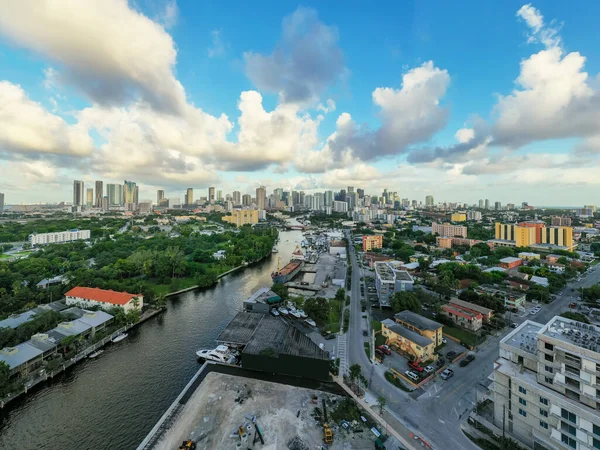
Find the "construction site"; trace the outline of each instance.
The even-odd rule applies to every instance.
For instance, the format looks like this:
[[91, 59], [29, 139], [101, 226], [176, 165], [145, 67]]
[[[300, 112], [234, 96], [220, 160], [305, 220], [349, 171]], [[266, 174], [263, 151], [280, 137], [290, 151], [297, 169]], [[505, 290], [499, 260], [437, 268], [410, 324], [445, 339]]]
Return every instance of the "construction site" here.
[[360, 412], [352, 400], [345, 397], [317, 390], [283, 384], [246, 377], [210, 371], [196, 386], [184, 391], [184, 404], [179, 398], [165, 415], [138, 449], [201, 449], [205, 450], [214, 449], [308, 450], [319, 449], [373, 449], [379, 433], [374, 422], [365, 414]]

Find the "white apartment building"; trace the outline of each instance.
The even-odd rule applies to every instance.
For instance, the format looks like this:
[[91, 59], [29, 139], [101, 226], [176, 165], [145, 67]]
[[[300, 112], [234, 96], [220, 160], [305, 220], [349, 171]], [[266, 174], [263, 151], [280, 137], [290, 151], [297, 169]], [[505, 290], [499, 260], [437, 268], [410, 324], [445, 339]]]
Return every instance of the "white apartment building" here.
[[410, 274], [405, 270], [401, 270], [402, 263], [398, 261], [378, 261], [374, 263], [375, 274], [376, 274], [375, 284], [379, 300], [381, 306], [390, 306], [390, 300], [395, 292], [408, 291], [413, 290], [414, 281]]
[[38, 245], [45, 245], [55, 243], [59, 243], [70, 242], [78, 240], [86, 240], [90, 239], [90, 230], [82, 230], [75, 229], [67, 231], [35, 234], [31, 234], [28, 239], [29, 243], [33, 246]]
[[544, 325], [530, 321], [525, 322], [500, 341], [500, 356], [494, 363], [492, 397], [494, 404], [494, 424], [501, 429], [504, 423], [506, 432], [535, 450], [585, 450], [600, 449], [600, 352], [600, 328], [557, 316]]
[[471, 220], [480, 221], [482, 220], [482, 214], [480, 211], [468, 210], [467, 213], [467, 220]]
[[347, 212], [348, 210], [348, 203], [343, 201], [333, 201], [333, 211], [336, 212]]

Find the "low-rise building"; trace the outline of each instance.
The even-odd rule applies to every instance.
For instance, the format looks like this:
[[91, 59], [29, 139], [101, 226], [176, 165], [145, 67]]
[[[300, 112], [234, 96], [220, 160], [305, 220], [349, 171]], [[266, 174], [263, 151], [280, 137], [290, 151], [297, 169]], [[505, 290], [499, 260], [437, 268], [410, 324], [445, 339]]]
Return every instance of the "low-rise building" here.
[[244, 311], [248, 312], [261, 313], [265, 314], [269, 313], [272, 307], [283, 302], [280, 296], [267, 287], [263, 287], [252, 294], [248, 299], [244, 300], [243, 305]]
[[375, 262], [375, 285], [379, 300], [381, 306], [390, 306], [390, 300], [395, 292], [408, 291], [412, 290], [414, 285], [414, 280], [408, 272], [400, 268], [402, 263], [397, 261], [392, 261], [388, 262]]
[[456, 222], [465, 222], [467, 219], [467, 214], [465, 213], [457, 213], [459, 212], [451, 214], [451, 221]]
[[383, 244], [383, 235], [364, 235], [362, 238], [362, 248], [364, 252], [370, 251], [375, 248], [382, 248]]
[[72, 306], [78, 306], [83, 308], [99, 306], [103, 309], [109, 309], [113, 307], [120, 307], [126, 312], [133, 310], [142, 310], [143, 304], [143, 295], [139, 294], [132, 294], [125, 292], [118, 292], [110, 290], [103, 290], [98, 288], [80, 287], [76, 287], [65, 293], [66, 300], [66, 304]]
[[432, 233], [447, 237], [460, 237], [467, 238], [467, 227], [460, 225], [453, 225], [449, 223], [445, 223], [441, 224], [434, 222], [432, 224]]
[[394, 315], [394, 320], [405, 327], [433, 341], [435, 347], [442, 345], [443, 331], [443, 325], [437, 322], [410, 311], [406, 310]]
[[218, 250], [218, 251], [213, 253], [212, 257], [216, 260], [220, 260], [225, 259], [226, 255], [226, 251], [224, 250]]
[[397, 323], [390, 319], [386, 319], [381, 322], [382, 326], [382, 334], [386, 339], [387, 345], [395, 347], [402, 353], [411, 359], [419, 362], [424, 361], [429, 361], [437, 359], [435, 352], [435, 346], [432, 340]]
[[339, 255], [340, 257], [345, 259], [347, 257], [346, 246], [345, 242], [342, 240], [337, 240], [333, 239], [335, 240], [330, 240], [329, 245], [329, 253], [332, 254]]
[[450, 300], [449, 304], [458, 307], [462, 309], [481, 314], [484, 323], [489, 322], [493, 316], [494, 310], [472, 303], [455, 298]]
[[522, 264], [522, 260], [520, 258], [512, 257], [506, 257], [501, 259], [500, 260], [500, 267], [502, 267], [506, 269], [511, 269], [519, 266]]
[[387, 255], [369, 252], [368, 252], [364, 254], [364, 258], [367, 263], [368, 263], [369, 267], [374, 267], [375, 262], [380, 261], [390, 261], [394, 258], [388, 255]]
[[468, 330], [477, 331], [482, 328], [483, 322], [483, 317], [480, 313], [459, 307], [456, 305], [449, 304], [441, 306], [442, 314], [450, 319], [454, 323], [459, 326]]
[[31, 234], [28, 239], [30, 245], [34, 246], [39, 245], [45, 245], [55, 243], [59, 243], [70, 242], [80, 240], [86, 240], [90, 239], [90, 230], [85, 230], [73, 229], [66, 231], [59, 232], [41, 233], [37, 234], [35, 233]]
[[476, 288], [476, 291], [481, 294], [485, 294], [495, 296], [499, 298], [503, 299], [505, 307], [509, 309], [515, 309], [522, 308], [526, 301], [526, 293], [520, 292], [510, 289], [495, 287], [496, 286], [481, 285]]
[[538, 261], [540, 258], [540, 254], [531, 252], [521, 252], [517, 254], [519, 258], [525, 261], [529, 261], [537, 259]]
[[223, 216], [222, 219], [223, 221], [234, 224], [238, 228], [242, 226], [247, 225], [257, 224], [259, 221], [259, 211], [255, 209], [236, 209], [231, 211], [231, 215]]
[[452, 237], [448, 237], [436, 236], [436, 245], [441, 248], [451, 248], [457, 246], [467, 246], [471, 247], [476, 244], [482, 242], [482, 241], [474, 239], [462, 238]]

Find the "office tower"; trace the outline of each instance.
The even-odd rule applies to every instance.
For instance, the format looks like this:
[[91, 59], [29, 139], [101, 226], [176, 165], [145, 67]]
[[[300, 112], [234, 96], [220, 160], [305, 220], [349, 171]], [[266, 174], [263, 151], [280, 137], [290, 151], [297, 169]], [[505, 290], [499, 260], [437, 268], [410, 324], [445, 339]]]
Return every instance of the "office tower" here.
[[126, 204], [137, 204], [137, 199], [136, 195], [137, 187], [135, 182], [125, 180], [123, 187], [123, 202]]
[[364, 189], [358, 188], [357, 191], [358, 195], [359, 193], [359, 198], [364, 198], [365, 194]]
[[84, 202], [84, 182], [80, 180], [76, 180], [74, 181], [73, 192], [73, 206], [83, 206]]
[[0, 213], [2, 213], [4, 209], [4, 193], [0, 193]]
[[103, 190], [103, 181], [95, 181], [95, 199], [94, 206], [97, 208], [102, 208], [102, 200], [104, 195]]
[[346, 202], [346, 190], [342, 189], [339, 192], [337, 199], [339, 201]]
[[274, 197], [278, 200], [282, 200], [283, 194], [283, 189], [281, 188], [276, 188], [273, 193]]
[[209, 203], [214, 203], [215, 199], [215, 187], [209, 187], [208, 194], [208, 199]]
[[572, 449], [583, 450], [600, 448], [600, 401], [597, 382], [600, 357], [600, 328], [556, 315], [545, 324], [527, 320], [501, 340], [499, 346], [499, 357], [494, 361], [491, 388], [491, 398], [493, 406], [493, 422], [496, 427], [533, 449]]
[[427, 195], [425, 199], [425, 206], [428, 207], [433, 207], [434, 205], [434, 197], [430, 195]]
[[217, 190], [216, 197], [217, 201], [222, 201], [223, 199], [222, 190]]
[[355, 193], [354, 192], [354, 187], [352, 186], [348, 186], [347, 190], [347, 194]]
[[495, 210], [501, 210], [501, 202], [495, 202]]
[[123, 196], [123, 186], [119, 184], [107, 184], [106, 188], [107, 190], [107, 194], [109, 205], [122, 205], [124, 197]]
[[192, 205], [193, 203], [193, 188], [187, 188], [185, 196], [185, 199], [184, 204], [187, 205]]
[[478, 206], [481, 209], [485, 208], [484, 207], [484, 201], [483, 199], [479, 199]]
[[87, 188], [86, 191], [86, 207], [90, 208], [91, 207], [94, 205], [94, 195], [93, 188]]
[[489, 210], [490, 208], [490, 201], [489, 199], [485, 199], [485, 203], [484, 206], [486, 210]]
[[329, 190], [324, 192], [324, 206], [332, 206], [333, 200], [333, 191]]
[[252, 202], [252, 199], [250, 195], [248, 194], [244, 194], [242, 197], [242, 205], [245, 206], [250, 206]]
[[163, 200], [165, 198], [165, 194], [164, 190], [157, 190], [157, 205], [160, 205], [162, 199]]
[[102, 209], [106, 211], [107, 210], [109, 209], [109, 200], [108, 196], [104, 196], [102, 200]]
[[232, 196], [233, 202], [234, 205], [237, 206], [241, 205], [241, 195], [240, 191], [234, 191]]
[[256, 189], [256, 201], [257, 209], [260, 210], [264, 210], [265, 208], [266, 188], [265, 186], [260, 186], [260, 187]]

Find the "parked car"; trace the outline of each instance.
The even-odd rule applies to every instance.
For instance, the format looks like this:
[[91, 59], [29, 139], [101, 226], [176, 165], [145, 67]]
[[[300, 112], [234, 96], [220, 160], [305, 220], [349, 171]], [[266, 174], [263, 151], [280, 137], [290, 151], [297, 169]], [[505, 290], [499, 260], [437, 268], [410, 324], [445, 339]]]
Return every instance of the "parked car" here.
[[445, 380], [449, 379], [450, 378], [454, 375], [454, 371], [451, 369], [447, 369], [441, 374], [441, 378]]
[[512, 328], [517, 328], [518, 326], [519, 325], [515, 322], [512, 322], [510, 326]]
[[405, 370], [405, 375], [411, 380], [417, 382], [419, 379], [419, 375], [413, 371], [409, 370], [407, 370], [406, 372]]
[[378, 346], [377, 349], [380, 350], [387, 355], [390, 355], [391, 353], [391, 349], [386, 345], [380, 345], [382, 346]]
[[455, 356], [456, 358], [457, 353], [454, 351], [450, 351], [446, 354], [446, 358], [451, 361]]
[[471, 362], [476, 358], [474, 354], [468, 354], [465, 359], [469, 362]]
[[380, 358], [379, 359], [383, 361], [385, 357], [385, 355], [381, 350], [377, 349], [375, 351], [375, 355]]
[[366, 336], [364, 337], [368, 336], [368, 332], [367, 330], [363, 330], [362, 332], [363, 336]]
[[461, 360], [459, 364], [460, 367], [465, 367], [471, 362], [465, 358]]
[[436, 364], [436, 368], [441, 368], [445, 363], [445, 359], [442, 357], [441, 357], [436, 361], [435, 366]]
[[327, 340], [329, 340], [336, 339], [337, 335], [332, 333], [325, 336], [326, 341]]
[[423, 367], [420, 367], [417, 362], [413, 361], [409, 361], [411, 362], [408, 362], [408, 366], [415, 370], [416, 371], [420, 373], [421, 372], [423, 372]]
[[431, 374], [431, 373], [435, 372], [435, 368], [433, 366], [429, 365], [425, 367], [424, 370], [427, 374]]
[[442, 344], [446, 344], [447, 343], [447, 339], [444, 337], [442, 337]]

